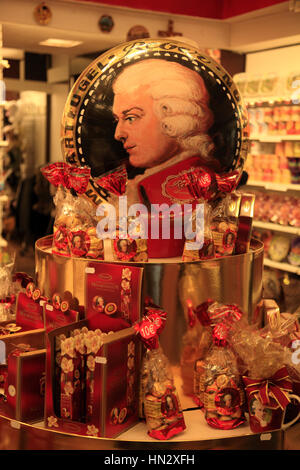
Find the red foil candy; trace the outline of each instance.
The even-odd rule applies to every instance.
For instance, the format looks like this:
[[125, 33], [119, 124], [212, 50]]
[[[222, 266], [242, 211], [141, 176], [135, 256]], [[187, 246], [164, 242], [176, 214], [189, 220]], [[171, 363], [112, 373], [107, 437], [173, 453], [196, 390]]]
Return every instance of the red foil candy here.
[[63, 162], [59, 162], [57, 163], [53, 163], [42, 168], [41, 171], [45, 178], [52, 184], [57, 187], [61, 185], [67, 189], [74, 189], [78, 194], [82, 194], [86, 191], [89, 181], [91, 174], [89, 167], [75, 167], [67, 163]]
[[127, 180], [127, 172], [125, 166], [119, 168], [98, 178], [94, 179], [94, 182], [103, 188], [116, 195], [119, 196], [123, 195], [125, 193]]
[[208, 309], [210, 305], [214, 303], [214, 301], [210, 299], [209, 299], [205, 302], [204, 302], [196, 307], [195, 312], [196, 315], [198, 319], [203, 326], [210, 326], [211, 324], [211, 319], [208, 313]]
[[222, 175], [216, 173], [210, 169], [205, 167], [196, 167], [198, 168], [193, 168], [182, 174], [183, 183], [188, 189], [192, 197], [196, 200], [202, 200], [209, 201], [213, 199], [221, 193], [230, 193], [237, 187], [240, 177], [237, 171], [231, 173], [221, 174]]
[[241, 175], [236, 171], [234, 171], [234, 172], [223, 175], [215, 174], [216, 178], [218, 189], [220, 192], [225, 193], [231, 193], [237, 186], [239, 182]]
[[231, 304], [220, 304], [209, 299], [203, 303], [196, 307], [195, 312], [201, 324], [205, 326], [211, 325], [212, 326], [217, 323], [222, 321], [226, 321], [230, 324], [241, 319], [243, 314], [241, 310], [237, 305]]

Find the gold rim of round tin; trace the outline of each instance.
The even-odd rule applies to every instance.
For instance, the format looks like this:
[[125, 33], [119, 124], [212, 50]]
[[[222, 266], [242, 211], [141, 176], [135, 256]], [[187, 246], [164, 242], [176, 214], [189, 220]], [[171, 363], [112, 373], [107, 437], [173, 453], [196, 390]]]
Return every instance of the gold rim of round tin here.
[[[61, 132], [61, 145], [64, 161], [79, 166], [88, 166], [81, 145], [81, 137], [76, 137], [80, 132], [84, 111], [98, 85], [102, 83], [109, 83], [116, 74], [116, 70], [142, 59], [157, 58], [168, 60], [172, 57], [182, 65], [189, 63], [191, 69], [199, 73], [207, 73], [220, 87], [232, 106], [237, 125], [237, 140], [235, 148], [235, 153], [231, 165], [241, 172], [247, 155], [249, 142], [246, 134], [247, 116], [240, 94], [232, 78], [222, 66], [195, 48], [180, 41], [164, 39], [144, 39], [123, 43], [107, 51], [94, 60], [81, 74], [73, 86], [68, 96], [63, 112]], [[101, 188], [94, 184], [91, 177], [87, 190], [88, 197], [96, 204], [103, 203], [103, 199], [107, 199], [107, 192], [101, 193]]]

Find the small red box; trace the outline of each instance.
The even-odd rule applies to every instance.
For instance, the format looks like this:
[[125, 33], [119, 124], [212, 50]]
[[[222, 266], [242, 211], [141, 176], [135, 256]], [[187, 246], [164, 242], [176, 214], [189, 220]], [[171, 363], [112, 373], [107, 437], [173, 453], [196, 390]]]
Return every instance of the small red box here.
[[2, 413], [11, 418], [24, 422], [35, 422], [43, 419], [44, 413], [45, 379], [45, 375], [46, 349], [41, 349], [28, 352], [11, 353], [8, 358], [7, 371], [7, 377], [5, 382], [4, 393], [7, 401], [2, 401], [0, 408]]
[[143, 268], [129, 265], [120, 264], [100, 263], [90, 262], [86, 269], [86, 319], [98, 313], [104, 313], [114, 318], [121, 318], [130, 325], [140, 320], [141, 312], [141, 297], [143, 272]]

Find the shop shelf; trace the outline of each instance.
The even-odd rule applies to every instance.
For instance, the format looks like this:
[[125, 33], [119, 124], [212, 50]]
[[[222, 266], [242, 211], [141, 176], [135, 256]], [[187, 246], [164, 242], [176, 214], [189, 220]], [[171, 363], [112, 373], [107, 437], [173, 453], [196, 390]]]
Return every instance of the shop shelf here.
[[300, 227], [294, 227], [267, 222], [257, 220], [253, 220], [253, 227], [258, 228], [275, 231], [277, 232], [281, 232], [290, 234], [300, 236]]
[[282, 192], [291, 191], [300, 191], [300, 184], [294, 184], [280, 183], [261, 181], [250, 180], [247, 182], [247, 186], [252, 187], [258, 187], [263, 188], [267, 190], [278, 191]]
[[248, 138], [251, 140], [255, 140], [260, 142], [269, 143], [276, 143], [284, 141], [300, 141], [300, 134], [296, 135], [277, 135], [257, 134], [253, 134]]
[[264, 264], [265, 266], [281, 270], [282, 271], [290, 272], [295, 274], [300, 275], [300, 266], [294, 266], [288, 263], [283, 262], [279, 262], [271, 260], [268, 258], [264, 258]]

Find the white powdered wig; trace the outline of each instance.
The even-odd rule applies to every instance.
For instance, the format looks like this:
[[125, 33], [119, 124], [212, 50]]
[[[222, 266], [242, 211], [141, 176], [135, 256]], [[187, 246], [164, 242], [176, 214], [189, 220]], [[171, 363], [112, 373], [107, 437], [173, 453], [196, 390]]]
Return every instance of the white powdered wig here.
[[213, 157], [214, 145], [211, 138], [207, 132], [214, 122], [213, 114], [209, 107], [209, 96], [202, 78], [197, 72], [177, 63], [159, 59], [147, 59], [135, 64], [130, 65], [124, 69], [114, 82], [113, 87], [114, 94], [132, 93], [141, 87], [151, 95], [154, 101], [154, 111], [161, 120], [163, 132], [167, 135], [176, 138], [181, 151], [187, 151], [192, 154], [198, 154], [210, 161]]

